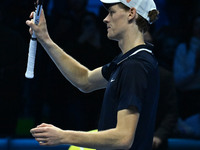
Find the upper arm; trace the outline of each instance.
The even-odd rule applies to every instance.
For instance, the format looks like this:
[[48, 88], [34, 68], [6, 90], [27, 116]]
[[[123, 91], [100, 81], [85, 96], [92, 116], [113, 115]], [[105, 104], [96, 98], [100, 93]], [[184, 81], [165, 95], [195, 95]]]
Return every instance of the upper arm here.
[[84, 88], [84, 92], [89, 92], [99, 89], [105, 88], [107, 84], [107, 80], [103, 77], [102, 73], [101, 69], [102, 71], [102, 67], [98, 67], [100, 68], [97, 68], [93, 70], [88, 72], [88, 76], [87, 79], [88, 77], [88, 82], [86, 83], [88, 83], [86, 87]]
[[117, 118], [117, 124], [116, 129], [120, 132], [121, 132], [123, 139], [123, 141], [125, 145], [129, 145], [129, 147], [131, 146], [134, 140], [136, 130], [139, 118], [139, 116], [140, 116], [136, 107], [133, 106], [123, 110], [118, 111]]

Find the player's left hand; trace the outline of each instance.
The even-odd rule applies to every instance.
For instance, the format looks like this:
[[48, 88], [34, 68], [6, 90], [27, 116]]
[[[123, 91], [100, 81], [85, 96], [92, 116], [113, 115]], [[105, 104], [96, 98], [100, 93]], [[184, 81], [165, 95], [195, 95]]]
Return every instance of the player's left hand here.
[[56, 127], [50, 124], [42, 123], [42, 124], [37, 126], [37, 127], [30, 130], [31, 134], [32, 134], [36, 141], [38, 141], [40, 145], [45, 146], [53, 146], [62, 144], [63, 134], [64, 131], [59, 128]]

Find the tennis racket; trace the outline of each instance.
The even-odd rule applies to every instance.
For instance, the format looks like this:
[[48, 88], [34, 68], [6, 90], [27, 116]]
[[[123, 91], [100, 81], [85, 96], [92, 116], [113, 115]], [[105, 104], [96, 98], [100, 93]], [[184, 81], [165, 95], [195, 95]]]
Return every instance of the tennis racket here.
[[[34, 73], [35, 59], [37, 47], [37, 39], [35, 34], [33, 30], [33, 33], [30, 40], [29, 47], [28, 58], [27, 62], [27, 66], [26, 70], [25, 77], [30, 79], [34, 78]], [[35, 9], [33, 20], [34, 18], [34, 22], [37, 26], [39, 23], [39, 21], [42, 8], [43, 1], [42, 0], [38, 0], [37, 3], [36, 11]]]

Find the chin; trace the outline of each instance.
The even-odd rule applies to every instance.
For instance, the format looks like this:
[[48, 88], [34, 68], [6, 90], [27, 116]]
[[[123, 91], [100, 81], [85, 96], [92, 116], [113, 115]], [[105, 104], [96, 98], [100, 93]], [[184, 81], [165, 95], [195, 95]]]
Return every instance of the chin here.
[[116, 41], [119, 41], [114, 37], [116, 36], [112, 36], [108, 34], [107, 35], [108, 39]]

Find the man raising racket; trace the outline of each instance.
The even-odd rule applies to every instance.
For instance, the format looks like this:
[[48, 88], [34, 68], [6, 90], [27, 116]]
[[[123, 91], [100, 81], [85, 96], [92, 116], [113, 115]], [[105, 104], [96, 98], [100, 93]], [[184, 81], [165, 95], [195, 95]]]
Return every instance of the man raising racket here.
[[68, 144], [82, 147], [86, 147], [96, 149], [120, 149], [143, 150], [150, 150], [152, 147], [152, 142], [154, 130], [154, 125], [156, 114], [159, 89], [159, 77], [158, 64], [152, 53], [152, 45], [144, 42], [143, 34], [148, 30], [148, 26], [156, 20], [158, 13], [156, 6], [153, 0], [101, 0], [108, 11], [108, 14], [103, 21], [107, 26], [107, 36], [109, 39], [117, 41], [122, 53], [115, 58], [112, 62], [108, 64], [93, 70], [90, 70], [81, 64], [66, 53], [58, 46], [53, 42], [48, 33], [44, 14], [42, 11], [40, 22], [38, 26], [34, 24], [32, 20], [26, 22], [31, 29], [31, 31], [34, 30], [38, 40], [62, 73], [72, 84], [83, 92], [89, 92], [100, 89], [106, 88], [98, 128], [98, 132], [86, 132], [67, 130], [63, 130], [50, 124], [46, 124], [44, 123], [31, 130], [32, 135], [40, 144], [45, 146], [50, 145]]

